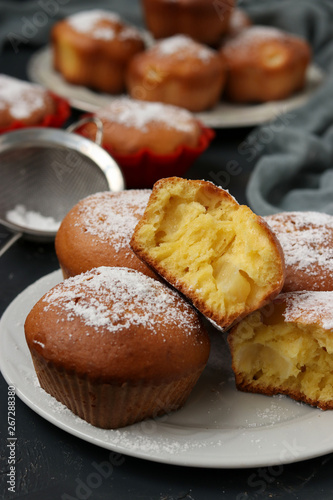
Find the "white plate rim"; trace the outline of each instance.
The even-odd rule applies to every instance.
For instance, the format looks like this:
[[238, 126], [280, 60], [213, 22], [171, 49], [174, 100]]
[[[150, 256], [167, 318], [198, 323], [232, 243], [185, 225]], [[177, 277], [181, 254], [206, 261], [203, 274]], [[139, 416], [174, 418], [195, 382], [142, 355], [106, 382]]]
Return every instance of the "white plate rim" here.
[[[177, 412], [164, 418], [143, 422], [118, 430], [107, 430], [95, 428], [73, 414], [41, 389], [33, 380], [37, 380], [24, 336], [23, 326], [26, 314], [38, 299], [48, 290], [62, 279], [61, 271], [57, 270], [43, 277], [28, 287], [13, 300], [4, 313], [0, 321], [0, 368], [7, 383], [15, 386], [17, 396], [34, 411], [51, 423], [63, 430], [86, 441], [109, 450], [134, 457], [167, 464], [207, 468], [246, 468], [276, 466], [317, 457], [333, 451], [333, 413], [328, 411], [324, 412], [295, 402], [283, 397], [274, 400], [274, 405], [298, 405], [299, 416], [292, 422], [287, 421], [267, 426], [242, 428], [235, 431], [226, 429], [200, 428], [190, 425], [182, 427], [172, 422], [173, 416], [184, 410], [184, 415], [191, 416], [193, 401]], [[247, 400], [246, 405], [254, 401], [266, 404], [273, 399], [264, 396], [240, 394], [234, 389], [236, 396]]]
[[[205, 126], [216, 128], [235, 128], [255, 126], [275, 119], [282, 114], [297, 108], [306, 103], [317, 88], [323, 82], [324, 73], [316, 64], [310, 64], [307, 73], [307, 82], [304, 89], [288, 98], [280, 101], [271, 101], [266, 103], [249, 105], [234, 104], [221, 101], [218, 105], [211, 110], [194, 114]], [[67, 83], [58, 72], [52, 68], [52, 50], [50, 46], [46, 45], [34, 53], [28, 62], [27, 69], [28, 78], [33, 82], [40, 84], [68, 100], [72, 107], [85, 112], [95, 112], [99, 107], [107, 104], [119, 96], [98, 93], [85, 87]]]

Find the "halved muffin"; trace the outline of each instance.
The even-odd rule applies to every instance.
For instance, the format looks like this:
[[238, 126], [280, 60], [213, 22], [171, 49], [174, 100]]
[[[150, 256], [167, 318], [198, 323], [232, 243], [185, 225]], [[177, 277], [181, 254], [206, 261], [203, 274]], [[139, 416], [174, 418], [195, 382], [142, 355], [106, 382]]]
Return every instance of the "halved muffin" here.
[[232, 355], [232, 364], [238, 389], [247, 392], [259, 393], [268, 395], [285, 394], [296, 400], [305, 402], [323, 409], [333, 409], [333, 292], [302, 291], [281, 294], [267, 307], [255, 312], [243, 320], [230, 331], [228, 339]]
[[276, 237], [262, 218], [256, 215], [246, 206], [242, 206], [226, 191], [207, 181], [189, 180], [173, 177], [160, 180], [154, 186], [144, 214], [134, 231], [131, 241], [131, 245], [135, 253], [171, 284], [179, 290], [206, 316], [222, 328], [228, 328], [232, 323], [261, 306], [280, 292], [284, 279], [284, 261], [281, 247]]

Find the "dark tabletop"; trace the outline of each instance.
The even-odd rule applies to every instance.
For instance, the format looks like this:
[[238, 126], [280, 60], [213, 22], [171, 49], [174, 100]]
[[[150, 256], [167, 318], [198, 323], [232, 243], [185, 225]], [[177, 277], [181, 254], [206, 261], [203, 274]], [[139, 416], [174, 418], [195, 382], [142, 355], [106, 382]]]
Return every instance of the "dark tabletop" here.
[[[332, 454], [294, 464], [248, 469], [220, 469], [194, 468], [162, 464], [117, 454], [84, 441], [65, 432], [42, 418], [22, 402], [19, 398], [15, 397], [16, 423], [15, 492], [8, 491], [9, 456], [7, 411], [8, 407], [8, 385], [0, 375], [0, 444], [0, 496], [5, 499], [18, 498], [35, 500], [72, 499], [106, 499], [203, 500], [218, 499], [235, 500], [280, 498], [285, 499], [316, 498], [333, 499]], [[219, 129], [211, 146], [195, 163], [185, 176], [192, 178], [210, 180], [228, 189], [241, 203], [245, 203], [245, 186], [256, 159], [256, 151], [260, 151], [260, 140], [257, 144], [257, 150], [251, 150], [245, 146], [252, 129]], [[0, 315], [21, 291], [41, 277], [59, 268], [52, 244], [35, 243], [20, 239], [0, 259]], [[26, 79], [25, 68], [34, 48], [23, 46], [14, 58], [11, 47], [5, 47], [1, 54], [1, 72]], [[8, 231], [0, 225], [0, 244], [4, 243], [9, 237]], [[108, 463], [105, 474], [96, 471], [96, 464]]]

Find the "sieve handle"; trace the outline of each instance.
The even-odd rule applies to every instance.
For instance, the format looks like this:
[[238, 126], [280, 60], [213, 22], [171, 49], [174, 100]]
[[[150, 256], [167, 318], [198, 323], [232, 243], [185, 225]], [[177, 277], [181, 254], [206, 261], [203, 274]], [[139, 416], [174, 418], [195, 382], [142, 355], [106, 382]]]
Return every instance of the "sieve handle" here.
[[12, 236], [9, 240], [0, 250], [0, 257], [4, 255], [7, 250], [20, 238], [22, 237], [23, 233], [16, 233], [12, 235]]
[[87, 123], [94, 123], [96, 126], [96, 133], [95, 140], [94, 142], [99, 146], [101, 146], [103, 137], [103, 125], [102, 121], [98, 118], [94, 116], [88, 116], [81, 119], [67, 127], [66, 131], [72, 133], [70, 132], [75, 132], [78, 128]]

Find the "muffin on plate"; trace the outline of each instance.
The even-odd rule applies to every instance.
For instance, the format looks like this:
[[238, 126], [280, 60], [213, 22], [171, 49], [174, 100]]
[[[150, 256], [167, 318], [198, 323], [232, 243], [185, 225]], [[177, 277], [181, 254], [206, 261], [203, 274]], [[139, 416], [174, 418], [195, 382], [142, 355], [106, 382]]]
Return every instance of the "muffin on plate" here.
[[305, 86], [306, 78], [306, 72], [311, 59], [311, 52], [310, 47], [306, 40], [272, 27], [262, 26], [252, 26], [243, 30], [237, 35], [224, 40], [220, 52], [222, 59], [227, 64], [228, 72], [224, 94], [228, 100], [239, 103], [262, 102], [285, 99]]
[[271, 304], [247, 317], [232, 329], [228, 336], [228, 340], [232, 356], [232, 364], [237, 387], [242, 391], [269, 395], [282, 394], [325, 410], [333, 408], [333, 317], [332, 310], [333, 292], [302, 291], [280, 294]]
[[102, 10], [94, 9], [74, 14], [58, 22], [53, 26], [51, 34], [51, 42], [53, 54], [53, 63], [56, 70], [60, 72], [66, 81], [72, 84], [86, 86], [101, 91], [114, 94], [121, 93], [125, 88], [125, 73], [127, 65], [133, 56], [144, 49], [145, 45], [143, 37], [136, 28], [127, 24], [115, 13]]
[[176, 35], [156, 42], [152, 47], [133, 57], [128, 67], [126, 79], [127, 89], [131, 97], [147, 101], [158, 101], [182, 107], [194, 112], [206, 110], [214, 107], [219, 100], [224, 86], [226, 75], [226, 66], [217, 51], [197, 42], [185, 35]]
[[161, 283], [137, 271], [126, 268], [101, 267], [65, 280], [46, 293], [29, 312], [25, 322], [25, 333], [27, 342], [41, 387], [79, 416], [93, 425], [104, 428], [116, 428], [126, 426], [147, 418], [155, 418], [180, 408], [187, 399], [207, 363], [210, 347], [209, 338], [196, 313], [187, 302], [175, 292]]
[[272, 299], [281, 291], [284, 280], [284, 261], [281, 247], [276, 237], [265, 221], [250, 210], [247, 206], [241, 205], [226, 191], [207, 181], [174, 178], [162, 179], [155, 184], [144, 214], [135, 229], [130, 244], [139, 257], [188, 298], [197, 309], [221, 329], [227, 329], [235, 322]]

